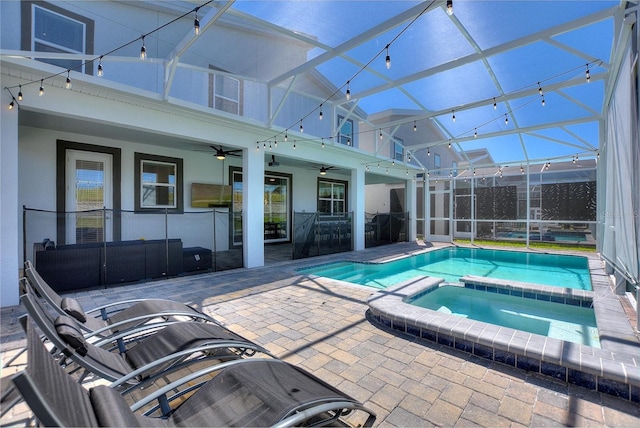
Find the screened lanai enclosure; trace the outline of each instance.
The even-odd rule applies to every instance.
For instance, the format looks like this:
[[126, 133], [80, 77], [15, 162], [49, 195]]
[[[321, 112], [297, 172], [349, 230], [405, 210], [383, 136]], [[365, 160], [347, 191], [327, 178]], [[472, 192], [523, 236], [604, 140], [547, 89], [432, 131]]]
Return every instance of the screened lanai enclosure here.
[[[23, 1], [0, 1], [0, 53], [2, 77], [2, 231], [2, 284], [13, 284], [25, 259], [54, 258], [53, 246], [86, 245], [97, 268], [89, 270], [98, 284], [114, 272], [112, 261], [149, 255], [150, 267], [137, 263], [132, 277], [116, 272], [116, 280], [264, 265], [268, 249], [286, 245], [291, 258], [308, 257], [415, 239], [450, 242], [456, 239], [556, 243], [595, 247], [621, 288], [636, 290], [640, 268], [640, 157], [638, 129], [638, 1], [615, 0], [520, 1], [430, 0], [425, 1], [319, 0], [51, 1]], [[198, 205], [197, 184], [232, 196]], [[88, 165], [99, 165], [87, 184], [78, 179]], [[103, 192], [89, 197], [88, 188]]]

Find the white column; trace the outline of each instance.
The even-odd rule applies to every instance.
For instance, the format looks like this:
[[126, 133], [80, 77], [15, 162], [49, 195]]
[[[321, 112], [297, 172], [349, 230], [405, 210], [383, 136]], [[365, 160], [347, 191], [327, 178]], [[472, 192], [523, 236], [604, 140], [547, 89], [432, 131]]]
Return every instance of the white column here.
[[264, 154], [262, 150], [248, 149], [243, 149], [243, 196], [242, 200], [243, 214], [243, 221], [242, 225], [243, 235], [243, 257], [244, 267], [249, 268], [264, 266]]
[[357, 251], [365, 249], [365, 173], [364, 168], [359, 168], [351, 170], [351, 188], [349, 191], [349, 211], [353, 212], [353, 228], [354, 250]]
[[409, 224], [406, 226], [407, 242], [414, 242], [417, 238], [417, 186], [416, 181], [412, 179], [405, 180], [405, 206], [409, 216]]
[[2, 244], [0, 260], [0, 307], [14, 306], [19, 304], [19, 272], [20, 266], [19, 224], [20, 210], [18, 206], [18, 108], [16, 101], [13, 110], [8, 110], [8, 106], [12, 99], [8, 91], [2, 90], [0, 110], [0, 189], [0, 243]]

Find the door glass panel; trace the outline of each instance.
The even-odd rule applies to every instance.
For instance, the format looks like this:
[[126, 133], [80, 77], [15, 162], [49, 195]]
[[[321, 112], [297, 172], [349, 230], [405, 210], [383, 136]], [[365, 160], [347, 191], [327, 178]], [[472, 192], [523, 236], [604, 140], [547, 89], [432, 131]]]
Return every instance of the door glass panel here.
[[288, 222], [289, 214], [288, 187], [289, 181], [287, 177], [271, 176], [266, 176], [264, 188], [264, 202], [265, 206], [264, 217], [264, 233], [265, 241], [269, 242], [284, 241], [288, 240], [289, 231]]

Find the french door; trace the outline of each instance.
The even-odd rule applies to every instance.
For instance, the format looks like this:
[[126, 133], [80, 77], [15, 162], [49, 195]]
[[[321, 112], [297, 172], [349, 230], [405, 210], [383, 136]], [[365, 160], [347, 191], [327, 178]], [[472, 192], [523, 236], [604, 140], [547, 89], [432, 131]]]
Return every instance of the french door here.
[[[113, 156], [109, 154], [67, 149], [66, 154], [66, 176], [65, 181], [66, 197], [66, 243], [85, 243], [109, 241], [113, 239], [112, 212], [108, 210], [113, 207], [112, 202], [112, 173]], [[103, 208], [107, 208], [106, 217]]]

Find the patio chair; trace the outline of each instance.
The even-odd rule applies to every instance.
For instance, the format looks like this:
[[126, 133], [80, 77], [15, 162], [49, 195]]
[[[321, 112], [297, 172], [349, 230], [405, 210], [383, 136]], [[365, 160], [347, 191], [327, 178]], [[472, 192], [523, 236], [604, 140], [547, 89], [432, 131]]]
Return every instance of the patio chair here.
[[[38, 273], [30, 261], [25, 261], [25, 273], [27, 280], [27, 287], [31, 286], [53, 309], [62, 315], [69, 315], [79, 321], [81, 329], [92, 335], [107, 337], [116, 332], [126, 330], [159, 319], [186, 319], [219, 323], [217, 320], [183, 303], [162, 299], [133, 299], [114, 302], [95, 308], [85, 312], [78, 301], [70, 297], [62, 297], [55, 292]], [[92, 315], [99, 312], [99, 316]]]
[[[310, 423], [321, 425], [332, 423], [344, 423], [341, 418], [355, 411], [361, 411], [366, 418], [363, 426], [371, 426], [375, 420], [375, 414], [350, 397], [304, 371], [281, 360], [237, 360], [209, 369], [217, 372], [213, 379], [203, 383], [188, 397], [159, 417], [134, 412], [163, 392], [159, 391], [130, 407], [123, 396], [110, 386], [100, 385], [87, 390], [73, 380], [49, 354], [35, 332], [33, 324], [29, 321], [27, 327], [28, 353], [27, 368], [13, 377], [13, 382], [42, 426], [82, 426], [87, 427], [110, 426], [168, 426], [297, 426]], [[170, 384], [167, 388], [174, 388], [179, 384], [189, 381], [189, 376]]]
[[52, 354], [60, 355], [60, 363], [65, 364], [69, 360], [79, 366], [73, 370], [83, 370], [80, 381], [90, 374], [111, 382], [117, 381], [124, 393], [151, 383], [163, 376], [189, 365], [207, 360], [222, 361], [263, 354], [272, 358], [277, 358], [266, 349], [217, 324], [209, 323], [177, 322], [166, 326], [138, 341], [130, 348], [120, 353], [110, 351], [87, 341], [73, 318], [60, 314], [54, 319], [31, 294], [26, 293], [21, 296], [21, 301], [28, 313], [27, 317], [37, 325], [47, 340], [53, 345]]

